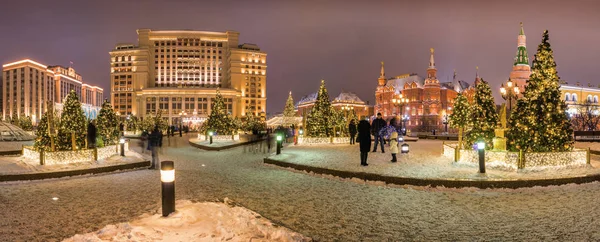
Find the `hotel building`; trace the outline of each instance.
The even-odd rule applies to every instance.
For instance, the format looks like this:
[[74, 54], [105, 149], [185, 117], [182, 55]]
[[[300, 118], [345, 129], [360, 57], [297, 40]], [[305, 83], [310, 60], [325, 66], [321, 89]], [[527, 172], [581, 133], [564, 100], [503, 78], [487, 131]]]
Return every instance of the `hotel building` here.
[[53, 102], [56, 110], [60, 112], [62, 109], [62, 103], [64, 99], [71, 90], [75, 90], [82, 104], [82, 107], [87, 117], [92, 119], [96, 117], [102, 103], [103, 97], [103, 89], [96, 86], [92, 86], [83, 83], [82, 77], [71, 67], [53, 66], [49, 66], [27, 59], [3, 65], [2, 84], [2, 118], [5, 119], [15, 116], [19, 117], [24, 116], [31, 116], [33, 122], [37, 123], [44, 112], [48, 110], [49, 102]]
[[183, 122], [189, 125], [204, 122], [210, 113], [212, 103], [218, 90], [224, 98], [227, 110], [231, 115], [240, 117], [252, 113], [265, 118], [266, 104], [266, 53], [254, 44], [239, 44], [239, 33], [234, 31], [216, 32], [181, 30], [174, 31], [162, 30], [138, 29], [138, 44], [119, 44], [110, 52], [111, 74], [111, 103], [120, 116], [134, 115], [142, 118], [156, 113], [160, 110], [164, 118], [168, 119], [169, 124], [179, 124]]

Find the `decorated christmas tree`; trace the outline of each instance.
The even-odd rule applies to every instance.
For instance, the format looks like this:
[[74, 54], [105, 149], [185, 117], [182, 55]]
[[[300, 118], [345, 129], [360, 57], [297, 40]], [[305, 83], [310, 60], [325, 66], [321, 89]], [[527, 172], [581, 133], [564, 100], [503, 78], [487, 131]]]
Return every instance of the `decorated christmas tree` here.
[[31, 131], [33, 130], [33, 126], [31, 117], [29, 116], [21, 116], [21, 117], [19, 120], [19, 127], [26, 131]]
[[571, 124], [568, 119], [565, 102], [561, 99], [560, 84], [560, 79], [557, 74], [556, 65], [551, 47], [549, 41], [548, 30], [543, 33], [542, 43], [538, 47], [537, 52], [532, 63], [531, 74], [527, 85], [523, 94], [523, 98], [519, 99], [516, 109], [510, 117], [509, 148], [514, 151], [521, 150], [528, 152], [538, 152], [565, 151], [573, 149], [572, 129]]
[[261, 131], [266, 129], [266, 124], [260, 117], [256, 117], [252, 112], [248, 112], [243, 123], [242, 123], [241, 127], [244, 131], [253, 132], [257, 131], [255, 132]]
[[332, 106], [331, 113], [331, 123], [335, 133], [332, 135], [337, 136], [343, 136], [347, 134], [348, 132], [348, 126], [349, 120], [347, 114], [348, 116], [349, 111], [341, 110], [335, 110]]
[[322, 80], [315, 103], [307, 117], [306, 122], [306, 127], [307, 135], [313, 137], [327, 137], [331, 135], [333, 126], [332, 121], [332, 109], [327, 90], [325, 86], [325, 82], [326, 81]]
[[458, 128], [459, 132], [458, 138], [459, 140], [459, 148], [462, 148], [462, 142], [463, 134], [468, 125], [470, 117], [470, 109], [468, 99], [464, 96], [460, 92], [454, 100], [454, 106], [452, 114], [450, 114], [449, 119], [449, 123], [451, 127]]
[[486, 143], [486, 149], [493, 149], [493, 139], [495, 135], [494, 131], [498, 122], [498, 115], [496, 111], [496, 107], [489, 84], [482, 79], [475, 87], [476, 90], [473, 99], [473, 103], [470, 114], [469, 122], [469, 126], [471, 126], [471, 130], [466, 134], [466, 144], [471, 146], [478, 142], [483, 141]]
[[296, 113], [293, 99], [291, 91], [289, 93], [288, 99], [287, 99], [283, 113], [283, 125], [286, 126], [291, 126], [293, 123], [294, 125], [294, 118], [296, 117]]
[[213, 131], [221, 135], [228, 135], [232, 134], [235, 130], [235, 126], [233, 118], [227, 112], [223, 98], [218, 89], [216, 95], [211, 107], [211, 112], [208, 118], [203, 125], [202, 130], [205, 131]]
[[61, 120], [58, 135], [58, 145], [60, 150], [75, 150], [78, 148], [85, 147], [86, 135], [87, 129], [86, 118], [81, 107], [81, 104], [77, 95], [73, 89], [68, 95], [67, 95], [63, 104], [63, 110], [61, 116]]
[[[43, 114], [38, 125], [35, 133], [36, 137], [35, 141], [34, 142], [34, 148], [38, 150], [43, 150], [50, 151], [51, 149], [51, 139], [49, 129], [49, 117], [47, 117], [51, 114], [50, 111]], [[57, 126], [56, 124], [53, 126]]]
[[139, 128], [140, 122], [140, 121], [138, 117], [134, 115], [131, 115], [126, 118], [125, 123], [127, 131], [135, 132], [141, 128]]
[[119, 136], [119, 120], [117, 116], [110, 103], [106, 100], [102, 103], [102, 107], [99, 113], [96, 122], [98, 136], [102, 137], [104, 145], [115, 144]]

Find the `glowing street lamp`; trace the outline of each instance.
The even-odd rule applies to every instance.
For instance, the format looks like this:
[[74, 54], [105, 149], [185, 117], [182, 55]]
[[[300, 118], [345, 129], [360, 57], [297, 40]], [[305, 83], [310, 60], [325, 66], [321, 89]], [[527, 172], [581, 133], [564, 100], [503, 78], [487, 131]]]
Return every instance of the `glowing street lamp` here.
[[479, 156], [479, 173], [486, 173], [485, 168], [485, 142], [481, 141], [477, 143], [477, 147]]
[[124, 145], [125, 147], [125, 140], [126, 142], [125, 138], [121, 137], [123, 138], [120, 138], [119, 142], [120, 146], [120, 154], [121, 156], [125, 156]]
[[175, 179], [174, 161], [161, 161], [161, 168], [160, 173], [161, 177], [162, 207], [162, 216], [165, 217], [175, 211], [175, 187], [174, 183]]
[[502, 83], [500, 90], [503, 99], [507, 100], [508, 104], [507, 117], [510, 115], [512, 108], [512, 102], [513, 98], [516, 102], [520, 93], [519, 87], [515, 84], [513, 88], [513, 82], [509, 79], [506, 84], [506, 89]]
[[211, 145], [213, 142], [213, 138], [214, 132], [213, 131], [209, 131], [210, 143]]
[[281, 134], [278, 134], [276, 137], [277, 142], [277, 146], [276, 155], [279, 155], [281, 153], [281, 149], [282, 143], [283, 138]]
[[406, 154], [409, 153], [409, 145], [407, 143], [403, 143], [401, 146], [401, 152], [402, 154]]

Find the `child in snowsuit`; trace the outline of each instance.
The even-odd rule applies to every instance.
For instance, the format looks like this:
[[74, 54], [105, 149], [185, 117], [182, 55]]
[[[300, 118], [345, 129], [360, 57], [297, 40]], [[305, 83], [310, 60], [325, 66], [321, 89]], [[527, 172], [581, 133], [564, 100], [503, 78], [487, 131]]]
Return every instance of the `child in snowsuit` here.
[[390, 150], [392, 155], [392, 159], [391, 162], [397, 162], [397, 159], [396, 154], [397, 154], [399, 149], [398, 144], [398, 133], [395, 131], [391, 133], [390, 140]]

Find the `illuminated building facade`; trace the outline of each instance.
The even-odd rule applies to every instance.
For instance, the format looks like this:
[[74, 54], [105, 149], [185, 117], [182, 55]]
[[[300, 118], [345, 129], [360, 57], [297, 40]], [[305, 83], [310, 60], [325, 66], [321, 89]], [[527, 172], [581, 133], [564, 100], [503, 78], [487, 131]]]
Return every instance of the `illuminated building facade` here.
[[3, 119], [14, 117], [31, 116], [33, 122], [37, 123], [44, 112], [48, 110], [49, 102], [54, 103], [55, 108], [60, 112], [62, 108], [62, 102], [68, 93], [72, 90], [76, 92], [82, 104], [82, 107], [87, 117], [92, 119], [96, 117], [102, 103], [103, 97], [103, 89], [99, 87], [84, 84], [81, 76], [71, 67], [66, 68], [61, 66], [47, 66], [29, 59], [25, 59], [3, 65], [2, 86], [2, 115]]
[[[432, 48], [426, 78], [422, 78], [416, 74], [409, 74], [397, 76], [387, 80], [385, 76], [383, 61], [377, 88], [375, 93], [376, 103], [374, 107], [374, 113], [381, 113], [384, 118], [388, 120], [394, 117], [403, 118], [408, 130], [417, 131], [430, 131], [435, 129], [441, 131], [444, 125], [452, 111], [454, 99], [458, 93], [464, 92], [469, 88], [469, 84], [456, 78], [456, 72], [452, 81], [448, 82], [440, 82], [437, 77], [437, 70], [435, 66], [434, 55], [434, 51]], [[408, 102], [402, 105], [395, 105], [392, 100], [399, 97], [401, 94], [403, 98], [408, 99]]]
[[[343, 91], [331, 101], [331, 106], [336, 110], [345, 110], [349, 111], [353, 110], [359, 118], [369, 117], [373, 116], [373, 106], [366, 103], [358, 97], [355, 93]], [[315, 92], [308, 95], [302, 97], [296, 106], [297, 113], [299, 116], [303, 116], [307, 115], [315, 104], [318, 93]]]
[[176, 31], [137, 29], [138, 44], [119, 44], [110, 52], [111, 74], [111, 102], [116, 111], [123, 117], [130, 115], [141, 117], [154, 114], [160, 110], [170, 124], [178, 124], [182, 122], [187, 124], [203, 122], [209, 115], [212, 102], [218, 90], [225, 100], [227, 111], [233, 115], [240, 117], [250, 113], [264, 117], [266, 112], [266, 53], [254, 44], [239, 44], [239, 33], [234, 31], [216, 32], [180, 30]]

